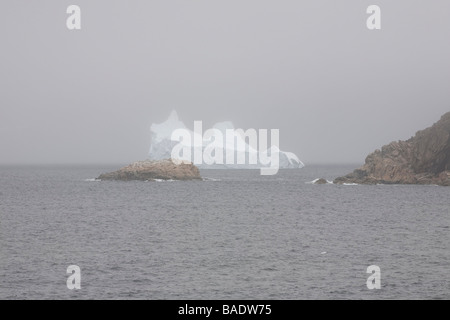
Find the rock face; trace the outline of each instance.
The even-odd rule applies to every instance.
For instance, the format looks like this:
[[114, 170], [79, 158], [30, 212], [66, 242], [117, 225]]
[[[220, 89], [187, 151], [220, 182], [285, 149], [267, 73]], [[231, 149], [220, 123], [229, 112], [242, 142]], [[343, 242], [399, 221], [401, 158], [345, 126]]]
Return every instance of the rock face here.
[[116, 180], [125, 181], [138, 180], [143, 181], [166, 180], [200, 180], [201, 178], [199, 170], [196, 166], [190, 163], [186, 163], [174, 164], [169, 158], [164, 160], [154, 161], [149, 160], [136, 162], [114, 172], [102, 174], [97, 178], [101, 180]]
[[450, 186], [450, 111], [442, 116], [440, 120], [432, 126], [424, 130], [417, 132], [415, 136], [406, 141], [393, 142], [368, 155], [363, 166], [348, 175], [335, 179], [334, 183], [340, 184], [347, 183], [370, 184], [433, 184], [445, 186]]

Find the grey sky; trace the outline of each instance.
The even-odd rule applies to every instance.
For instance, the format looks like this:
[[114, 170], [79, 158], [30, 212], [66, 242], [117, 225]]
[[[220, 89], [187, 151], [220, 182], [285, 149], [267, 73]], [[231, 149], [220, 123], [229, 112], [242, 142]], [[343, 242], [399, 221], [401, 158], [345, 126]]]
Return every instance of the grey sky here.
[[[250, 0], [64, 1], [60, 0], [44, 1], [4, 0], [0, 7], [0, 163], [126, 163], [146, 158], [149, 147], [151, 122], [163, 122], [174, 108], [188, 127], [193, 127], [193, 120], [203, 120], [205, 129], [219, 121], [232, 120], [237, 128], [280, 128], [281, 150], [295, 152], [304, 163], [363, 162], [367, 153], [393, 140], [405, 139], [438, 120], [441, 115], [450, 110], [450, 0], [417, 1], [311, 0]], [[66, 7], [71, 4], [80, 5], [82, 12], [82, 31], [69, 31], [66, 27]], [[369, 31], [366, 27], [366, 8], [371, 4], [380, 5], [382, 12], [382, 31]]]

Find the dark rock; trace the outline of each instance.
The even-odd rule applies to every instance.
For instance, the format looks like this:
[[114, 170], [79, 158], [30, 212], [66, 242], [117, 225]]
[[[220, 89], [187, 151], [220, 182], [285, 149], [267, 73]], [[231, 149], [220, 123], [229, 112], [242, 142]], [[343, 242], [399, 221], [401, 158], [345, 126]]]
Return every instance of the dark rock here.
[[326, 179], [322, 178], [318, 179], [318, 180], [313, 183], [315, 184], [326, 184], [328, 183]]
[[190, 163], [185, 163], [175, 164], [169, 159], [164, 160], [154, 161], [149, 160], [136, 162], [114, 172], [102, 174], [97, 178], [101, 180], [118, 180], [125, 181], [138, 180], [142, 181], [167, 180], [200, 180], [201, 178], [199, 170], [196, 166]]
[[347, 183], [370, 184], [434, 184], [446, 186], [450, 186], [450, 112], [442, 116], [440, 120], [432, 126], [424, 130], [417, 132], [415, 136], [406, 141], [393, 142], [368, 155], [363, 166], [348, 175], [335, 179], [334, 183], [339, 184]]

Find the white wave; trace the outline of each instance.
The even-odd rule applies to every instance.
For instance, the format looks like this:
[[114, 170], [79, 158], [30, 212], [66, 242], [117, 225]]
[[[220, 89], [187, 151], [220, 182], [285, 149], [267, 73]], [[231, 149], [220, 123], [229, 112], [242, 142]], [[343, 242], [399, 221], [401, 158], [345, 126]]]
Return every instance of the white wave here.
[[314, 184], [320, 179], [318, 178], [311, 181], [307, 182], [304, 183], [309, 184]]
[[91, 179], [86, 179], [83, 181], [90, 182], [99, 182], [102, 180], [94, 178], [89, 178]]
[[[304, 183], [309, 184], [314, 184], [322, 178], [318, 178], [311, 181], [307, 182]], [[334, 184], [334, 182], [329, 180], [325, 180], [327, 181], [327, 184]]]
[[356, 183], [343, 183], [343, 185], [352, 186], [359, 185]]
[[203, 180], [204, 181], [223, 181], [221, 179], [213, 178], [204, 177]]

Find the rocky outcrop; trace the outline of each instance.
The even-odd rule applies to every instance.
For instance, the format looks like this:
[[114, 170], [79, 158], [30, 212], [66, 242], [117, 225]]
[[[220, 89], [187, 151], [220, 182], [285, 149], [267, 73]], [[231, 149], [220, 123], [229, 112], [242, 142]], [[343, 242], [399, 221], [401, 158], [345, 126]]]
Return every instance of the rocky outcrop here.
[[175, 164], [169, 158], [164, 160], [154, 161], [149, 160], [136, 162], [114, 172], [102, 174], [97, 178], [101, 180], [115, 180], [126, 181], [137, 180], [144, 181], [167, 180], [197, 180], [201, 179], [199, 169], [194, 165], [190, 163], [183, 163]]
[[368, 155], [363, 166], [348, 175], [335, 179], [334, 183], [340, 184], [347, 183], [370, 184], [433, 184], [446, 186], [450, 186], [450, 111], [442, 116], [440, 120], [432, 126], [424, 130], [417, 132], [415, 136], [406, 141], [393, 142]]
[[328, 182], [326, 179], [322, 178], [316, 180], [315, 179], [314, 184], [327, 184]]

